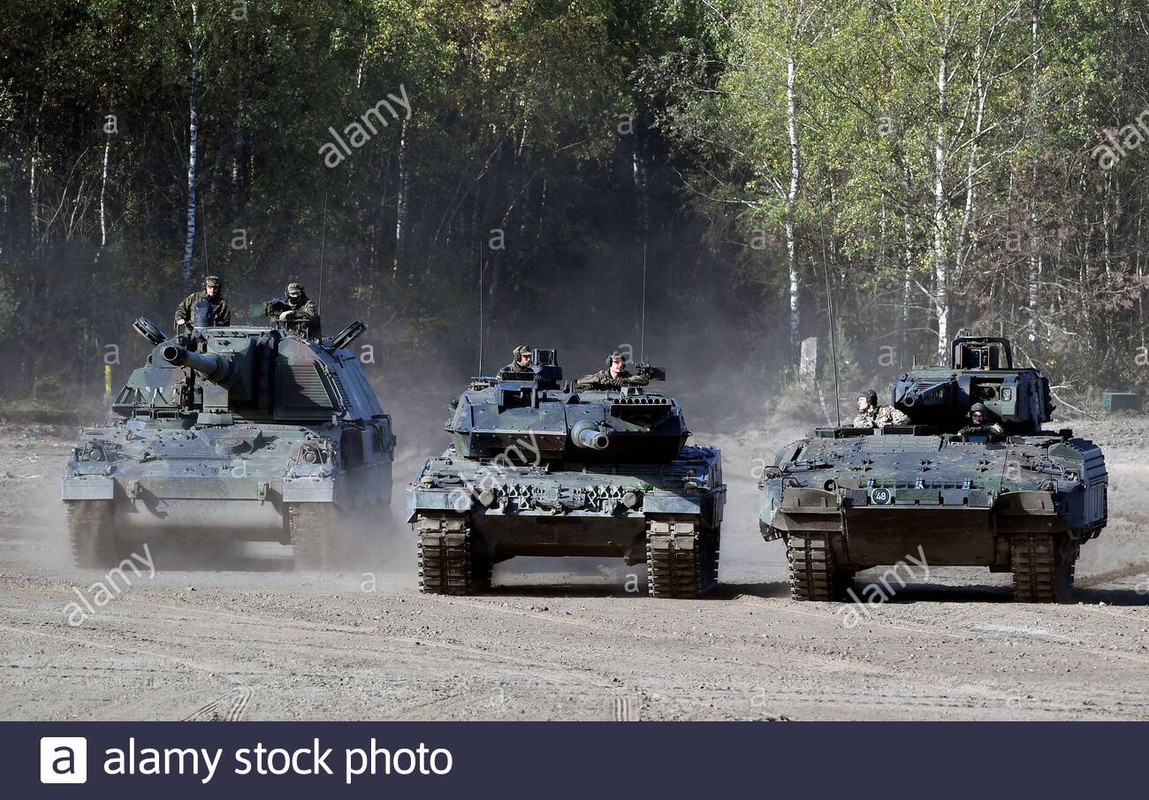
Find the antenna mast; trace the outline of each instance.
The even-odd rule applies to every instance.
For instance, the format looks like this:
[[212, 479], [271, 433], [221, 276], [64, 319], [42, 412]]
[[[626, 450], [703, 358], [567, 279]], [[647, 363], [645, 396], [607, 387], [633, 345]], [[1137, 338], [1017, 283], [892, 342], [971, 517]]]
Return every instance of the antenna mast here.
[[478, 300], [479, 304], [478, 359], [478, 375], [483, 376], [483, 348], [484, 326], [484, 309], [483, 286], [483, 250], [482, 241], [479, 244], [479, 282], [478, 286], [479, 294]]
[[647, 273], [647, 245], [644, 240], [643, 246], [642, 267], [642, 286], [641, 309], [640, 338], [640, 361], [645, 362], [645, 351], [644, 347], [645, 335], [645, 319], [646, 297]]
[[325, 249], [325, 240], [327, 216], [326, 210], [327, 206], [327, 191], [325, 190], [323, 202], [322, 214], [321, 237], [321, 247], [319, 269], [319, 279], [318, 296], [316, 305], [318, 310], [322, 311], [323, 284]]

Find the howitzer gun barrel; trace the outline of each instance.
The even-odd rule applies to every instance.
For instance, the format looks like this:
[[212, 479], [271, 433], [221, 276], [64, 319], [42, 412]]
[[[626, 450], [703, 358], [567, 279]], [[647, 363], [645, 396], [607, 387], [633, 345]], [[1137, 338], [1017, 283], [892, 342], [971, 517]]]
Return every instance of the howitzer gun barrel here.
[[217, 354], [202, 354], [189, 351], [185, 348], [175, 345], [167, 345], [162, 352], [162, 357], [169, 363], [176, 366], [188, 366], [202, 375], [206, 380], [219, 384], [225, 383], [231, 375], [231, 362], [226, 358]]
[[578, 423], [572, 428], [571, 435], [576, 446], [583, 449], [604, 450], [609, 446], [609, 438], [608, 434], [600, 430], [592, 423], [584, 421]]

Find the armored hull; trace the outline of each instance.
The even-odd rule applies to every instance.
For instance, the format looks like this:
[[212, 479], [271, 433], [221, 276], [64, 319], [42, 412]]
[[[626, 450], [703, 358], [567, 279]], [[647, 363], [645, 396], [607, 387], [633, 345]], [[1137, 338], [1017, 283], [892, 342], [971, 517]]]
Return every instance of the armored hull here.
[[383, 413], [356, 359], [337, 341], [312, 342], [284, 329], [235, 327], [198, 330], [193, 336], [165, 337], [150, 323], [144, 325], [156, 346], [144, 367], [138, 369], [113, 403], [113, 420], [83, 429], [64, 476], [62, 493], [69, 510], [71, 540], [77, 566], [94, 567], [113, 566], [141, 541], [176, 541], [196, 550], [231, 541], [266, 541], [294, 545], [296, 567], [313, 569], [327, 566], [348, 549], [350, 532], [390, 502], [392, 457], [395, 442], [389, 416]]
[[800, 599], [839, 599], [857, 570], [924, 560], [927, 566], [983, 566], [998, 572], [1013, 571], [1016, 600], [1049, 602], [1066, 598], [1072, 584], [1073, 567], [1080, 545], [1099, 534], [1106, 522], [1107, 475], [1102, 451], [1086, 440], [1057, 435], [1004, 437], [999, 441], [979, 441], [951, 435], [823, 429], [785, 449], [765, 481], [760, 525], [766, 539], [786, 539], [794, 594]]
[[421, 591], [435, 593], [464, 594], [489, 588], [492, 564], [517, 556], [578, 556], [621, 557], [629, 564], [647, 562], [648, 590], [655, 596], [696, 597], [711, 591], [717, 583], [719, 539], [725, 495], [719, 450], [685, 445], [688, 433], [676, 400], [634, 386], [605, 391], [580, 389], [562, 383], [554, 368], [534, 381], [479, 379], [455, 401], [448, 427], [456, 442], [440, 457], [428, 461], [407, 493], [407, 515], [419, 538]]
[[[1073, 436], [1071, 431], [1042, 432], [1038, 423], [1049, 419], [1048, 387], [1037, 372], [1013, 370], [1006, 353], [970, 368], [955, 349], [955, 362], [948, 371], [937, 368], [902, 375], [893, 392], [895, 406], [932, 424], [881, 428], [817, 428], [782, 450], [764, 476], [760, 526], [765, 539], [786, 539], [793, 597], [800, 599], [840, 600], [857, 571], [881, 565], [982, 566], [996, 572], [1012, 572], [1016, 601], [1055, 602], [1069, 599], [1079, 547], [1099, 534], [1107, 522], [1107, 475], [1103, 453], [1094, 443]], [[997, 399], [993, 426], [959, 428], [970, 404]], [[923, 417], [916, 402], [900, 403], [918, 386], [928, 390], [917, 398], [931, 411]], [[946, 407], [958, 409], [946, 422]], [[958, 343], [988, 341], [966, 337]], [[941, 395], [945, 403], [930, 402]]]

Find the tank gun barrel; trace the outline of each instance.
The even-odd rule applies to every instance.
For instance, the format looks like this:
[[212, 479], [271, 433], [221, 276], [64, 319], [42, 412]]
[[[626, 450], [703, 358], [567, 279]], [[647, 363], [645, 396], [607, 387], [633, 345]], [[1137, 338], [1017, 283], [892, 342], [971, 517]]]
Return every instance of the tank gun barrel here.
[[585, 420], [576, 424], [571, 431], [571, 437], [577, 447], [592, 450], [605, 450], [609, 445], [610, 439], [607, 433], [600, 430], [592, 423]]
[[167, 345], [162, 351], [162, 357], [169, 363], [175, 366], [187, 366], [199, 373], [207, 380], [220, 385], [226, 384], [231, 374], [231, 360], [217, 354], [202, 354], [189, 351], [185, 348], [177, 345]]

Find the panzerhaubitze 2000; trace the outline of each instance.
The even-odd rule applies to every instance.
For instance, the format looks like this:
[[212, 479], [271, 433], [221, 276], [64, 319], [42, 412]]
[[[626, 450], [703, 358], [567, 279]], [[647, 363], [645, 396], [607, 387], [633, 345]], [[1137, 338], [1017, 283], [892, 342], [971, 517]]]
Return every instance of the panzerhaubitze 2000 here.
[[191, 332], [172, 337], [141, 316], [133, 327], [154, 345], [145, 365], [135, 370], [112, 404], [112, 420], [83, 429], [62, 483], [76, 565], [101, 568], [116, 564], [137, 540], [177, 539], [198, 550], [214, 541], [267, 541], [293, 545], [296, 568], [321, 569], [346, 548], [348, 531], [377, 516], [376, 511], [390, 501], [394, 437], [389, 416], [382, 409], [358, 360], [346, 346], [366, 328], [358, 320], [333, 338], [312, 341], [284, 324], [274, 327], [193, 327]]
[[[646, 561], [649, 593], [657, 597], [698, 597], [711, 591], [717, 583], [720, 530], [725, 494], [718, 449], [685, 445], [690, 434], [677, 401], [635, 385], [608, 389], [580, 389], [563, 380], [554, 350], [535, 350], [530, 374], [502, 372], [498, 377], [476, 378], [452, 404], [447, 429], [454, 443], [438, 458], [428, 461], [407, 494], [407, 512], [418, 537], [420, 589], [425, 593], [468, 594], [490, 587], [493, 564], [515, 556], [621, 556], [629, 564]], [[661, 377], [661, 371], [639, 366], [648, 377]]]
[[960, 334], [952, 343], [950, 365], [917, 368], [901, 375], [891, 394], [894, 406], [909, 416], [911, 424], [878, 428], [817, 428], [782, 450], [764, 478], [760, 526], [766, 540], [784, 538], [787, 544], [792, 597], [808, 600], [842, 599], [857, 571], [880, 565], [983, 566], [995, 572], [1012, 572], [1015, 601], [1060, 602], [1070, 598], [1079, 546], [1098, 535], [1107, 522], [1107, 473], [1103, 453], [1092, 442], [1073, 436], [1072, 430], [1042, 431], [1054, 408], [1048, 380], [1035, 369], [1015, 367], [1009, 340]]

